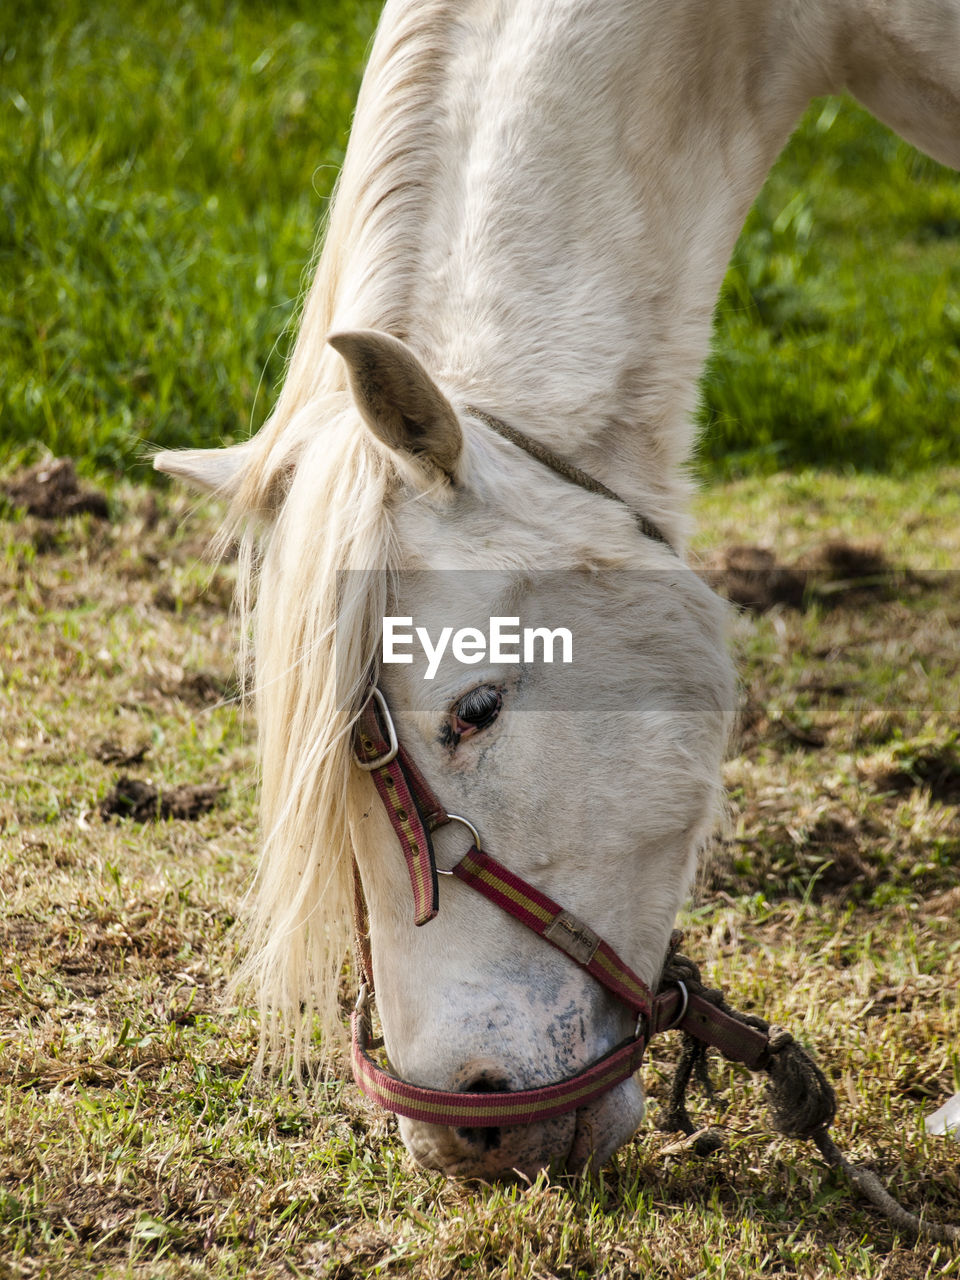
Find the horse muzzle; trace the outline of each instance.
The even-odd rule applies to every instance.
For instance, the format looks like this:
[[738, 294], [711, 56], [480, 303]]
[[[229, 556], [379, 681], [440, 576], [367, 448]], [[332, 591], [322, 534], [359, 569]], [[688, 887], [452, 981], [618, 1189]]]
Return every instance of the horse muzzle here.
[[[599, 1167], [621, 1146], [630, 1139], [644, 1116], [644, 1097], [636, 1079], [623, 1082], [600, 1099], [580, 1109], [546, 1121], [513, 1126], [477, 1127], [465, 1126], [445, 1127], [399, 1117], [400, 1135], [413, 1158], [423, 1166], [456, 1178], [492, 1180], [516, 1178], [533, 1180], [542, 1170], [580, 1174], [590, 1167]], [[490, 1080], [492, 1064], [484, 1067], [481, 1081]], [[469, 1064], [465, 1071], [474, 1068], [476, 1064]]]

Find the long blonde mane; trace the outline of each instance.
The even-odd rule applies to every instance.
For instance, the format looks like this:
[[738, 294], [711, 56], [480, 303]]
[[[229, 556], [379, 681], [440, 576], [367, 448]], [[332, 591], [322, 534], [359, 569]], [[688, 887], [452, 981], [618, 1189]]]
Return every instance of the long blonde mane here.
[[[389, 568], [394, 557], [387, 501], [394, 474], [390, 458], [363, 427], [346, 391], [343, 363], [325, 341], [336, 324], [361, 323], [403, 335], [405, 283], [416, 267], [415, 200], [419, 188], [432, 181], [429, 99], [445, 50], [439, 2], [420, 4], [378, 33], [314, 280], [305, 303], [300, 330], [276, 410], [250, 446], [251, 459], [230, 511], [225, 534], [240, 541], [238, 599], [242, 634], [257, 658], [254, 685], [261, 769], [262, 854], [247, 924], [245, 956], [233, 986], [251, 985], [259, 996], [263, 1053], [286, 1052], [295, 1071], [303, 1066], [313, 1027], [319, 1021], [328, 1046], [338, 1042], [341, 1022], [336, 993], [351, 935], [353, 846], [349, 821], [357, 778], [350, 762], [350, 728], [375, 656], [377, 628], [385, 610], [383, 574], [341, 572]], [[275, 524], [263, 538], [261, 517], [280, 508]]]

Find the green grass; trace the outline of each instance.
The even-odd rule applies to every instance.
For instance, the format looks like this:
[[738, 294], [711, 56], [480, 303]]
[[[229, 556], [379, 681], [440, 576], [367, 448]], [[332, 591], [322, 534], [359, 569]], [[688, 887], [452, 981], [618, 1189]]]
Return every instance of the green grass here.
[[142, 459], [145, 444], [217, 443], [243, 437], [262, 420], [282, 372], [283, 334], [294, 313], [322, 211], [342, 157], [365, 48], [379, 7], [371, 0], [325, 0], [321, 9], [308, 5], [73, 4], [3, 5], [0, 16], [0, 265], [12, 288], [3, 321], [0, 419], [5, 449], [37, 443], [101, 467], [127, 471]]
[[707, 474], [755, 474], [802, 466], [902, 470], [960, 460], [960, 176], [922, 156], [852, 103], [829, 99], [815, 103], [770, 176], [740, 238], [717, 310], [715, 350], [703, 381], [703, 467]]
[[[706, 1163], [654, 1127], [676, 1046], [656, 1042], [643, 1073], [653, 1106], [637, 1137], [594, 1178], [540, 1180], [532, 1187], [462, 1187], [413, 1167], [391, 1120], [370, 1106], [341, 1070], [310, 1100], [250, 1074], [258, 1033], [250, 1011], [221, 1003], [236, 944], [233, 928], [255, 861], [253, 725], [215, 692], [232, 684], [229, 563], [208, 586], [202, 551], [217, 516], [212, 506], [122, 483], [111, 491], [113, 524], [77, 517], [58, 523], [0, 513], [0, 598], [7, 602], [0, 639], [0, 1276], [5, 1280], [180, 1280], [185, 1277], [491, 1277], [495, 1279], [754, 1280], [759, 1274], [875, 1280], [960, 1276], [960, 1254], [900, 1238], [803, 1147], [770, 1134], [758, 1081], [718, 1065], [719, 1100], [691, 1099], [696, 1117], [723, 1125], [728, 1149]], [[924, 1136], [921, 1117], [960, 1082], [960, 892], [956, 884], [958, 808], [924, 782], [923, 759], [953, 760], [960, 777], [960, 597], [955, 575], [932, 569], [960, 555], [960, 523], [946, 501], [960, 489], [956, 471], [931, 484], [802, 476], [716, 487], [702, 498], [697, 552], [707, 562], [750, 528], [769, 541], [779, 519], [787, 561], [839, 536], [861, 543], [908, 517], [913, 538], [888, 547], [893, 563], [910, 547], [927, 570], [918, 586], [892, 596], [835, 594], [807, 611], [740, 617], [734, 632], [745, 710], [743, 739], [726, 767], [731, 813], [685, 921], [689, 951], [737, 1006], [761, 1010], [809, 1043], [839, 1091], [838, 1140], [854, 1159], [867, 1161], [904, 1202], [942, 1219], [960, 1219], [956, 1144]], [[96, 806], [122, 772], [166, 784], [223, 783], [220, 805], [196, 821], [129, 822], [101, 819]], [[109, 759], [117, 754], [147, 752], [139, 765]]]
[[[374, 0], [166, 5], [80, 0], [28, 4], [13, 0], [0, 7], [0, 264], [7, 287], [0, 346], [0, 448], [7, 457], [44, 447], [92, 466], [130, 473], [149, 445], [215, 444], [243, 437], [264, 419], [280, 382], [289, 333], [329, 191], [342, 155], [365, 50], [380, 5]], [[960, 433], [956, 428], [960, 379], [960, 177], [924, 160], [848, 102], [817, 102], [771, 177], [740, 241], [717, 315], [716, 353], [703, 383], [704, 473], [769, 472], [796, 465], [903, 469], [960, 461]]]

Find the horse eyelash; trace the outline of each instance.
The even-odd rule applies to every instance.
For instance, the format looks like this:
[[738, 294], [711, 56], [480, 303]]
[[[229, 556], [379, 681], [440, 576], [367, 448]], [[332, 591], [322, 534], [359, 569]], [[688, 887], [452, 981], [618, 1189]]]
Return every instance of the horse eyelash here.
[[[502, 693], [493, 686], [485, 684], [478, 686], [464, 694], [455, 704], [453, 714], [475, 728], [483, 728], [493, 720], [499, 713], [502, 703]], [[476, 724], [465, 712], [473, 709], [470, 704], [472, 699], [476, 699], [478, 712], [484, 710], [485, 696], [481, 699], [480, 694], [486, 695], [490, 690], [496, 694], [497, 704], [486, 720]]]

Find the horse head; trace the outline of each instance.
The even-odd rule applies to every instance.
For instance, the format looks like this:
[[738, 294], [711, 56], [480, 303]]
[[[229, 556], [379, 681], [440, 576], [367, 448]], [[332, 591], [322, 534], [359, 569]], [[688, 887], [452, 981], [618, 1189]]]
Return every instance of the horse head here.
[[[370, 777], [354, 760], [353, 725], [375, 679], [405, 750], [447, 812], [464, 815], [496, 858], [536, 890], [563, 904], [618, 953], [643, 982], [655, 988], [677, 911], [689, 887], [699, 850], [716, 817], [721, 759], [732, 716], [734, 681], [724, 646], [724, 606], [670, 548], [642, 533], [627, 507], [571, 483], [496, 434], [437, 385], [409, 346], [384, 334], [363, 331], [331, 338], [346, 363], [350, 385], [337, 420], [302, 452], [289, 474], [261, 568], [256, 624], [257, 686], [264, 778], [265, 843], [248, 965], [268, 1006], [298, 1020], [302, 1003], [330, 1011], [349, 908], [351, 863], [356, 862], [367, 908], [378, 1007], [392, 1071], [423, 1089], [473, 1093], [540, 1089], [582, 1071], [632, 1034], [637, 1016], [576, 963], [453, 877], [442, 877], [436, 917], [418, 928], [404, 854]], [[402, 1137], [419, 1162], [451, 1173], [485, 1176], [603, 1160], [635, 1131], [644, 1110], [641, 1086], [632, 1076], [587, 1105], [546, 1121], [510, 1126], [441, 1125], [401, 1116]], [[509, 654], [438, 645], [445, 628], [484, 634], [493, 618], [570, 634], [572, 662], [523, 660], [519, 640]], [[383, 618], [421, 627], [427, 645], [406, 645], [403, 661], [383, 662]], [[432, 835], [437, 867], [451, 869], [471, 842], [464, 826], [451, 822]], [[211, 474], [223, 483], [222, 454]]]

